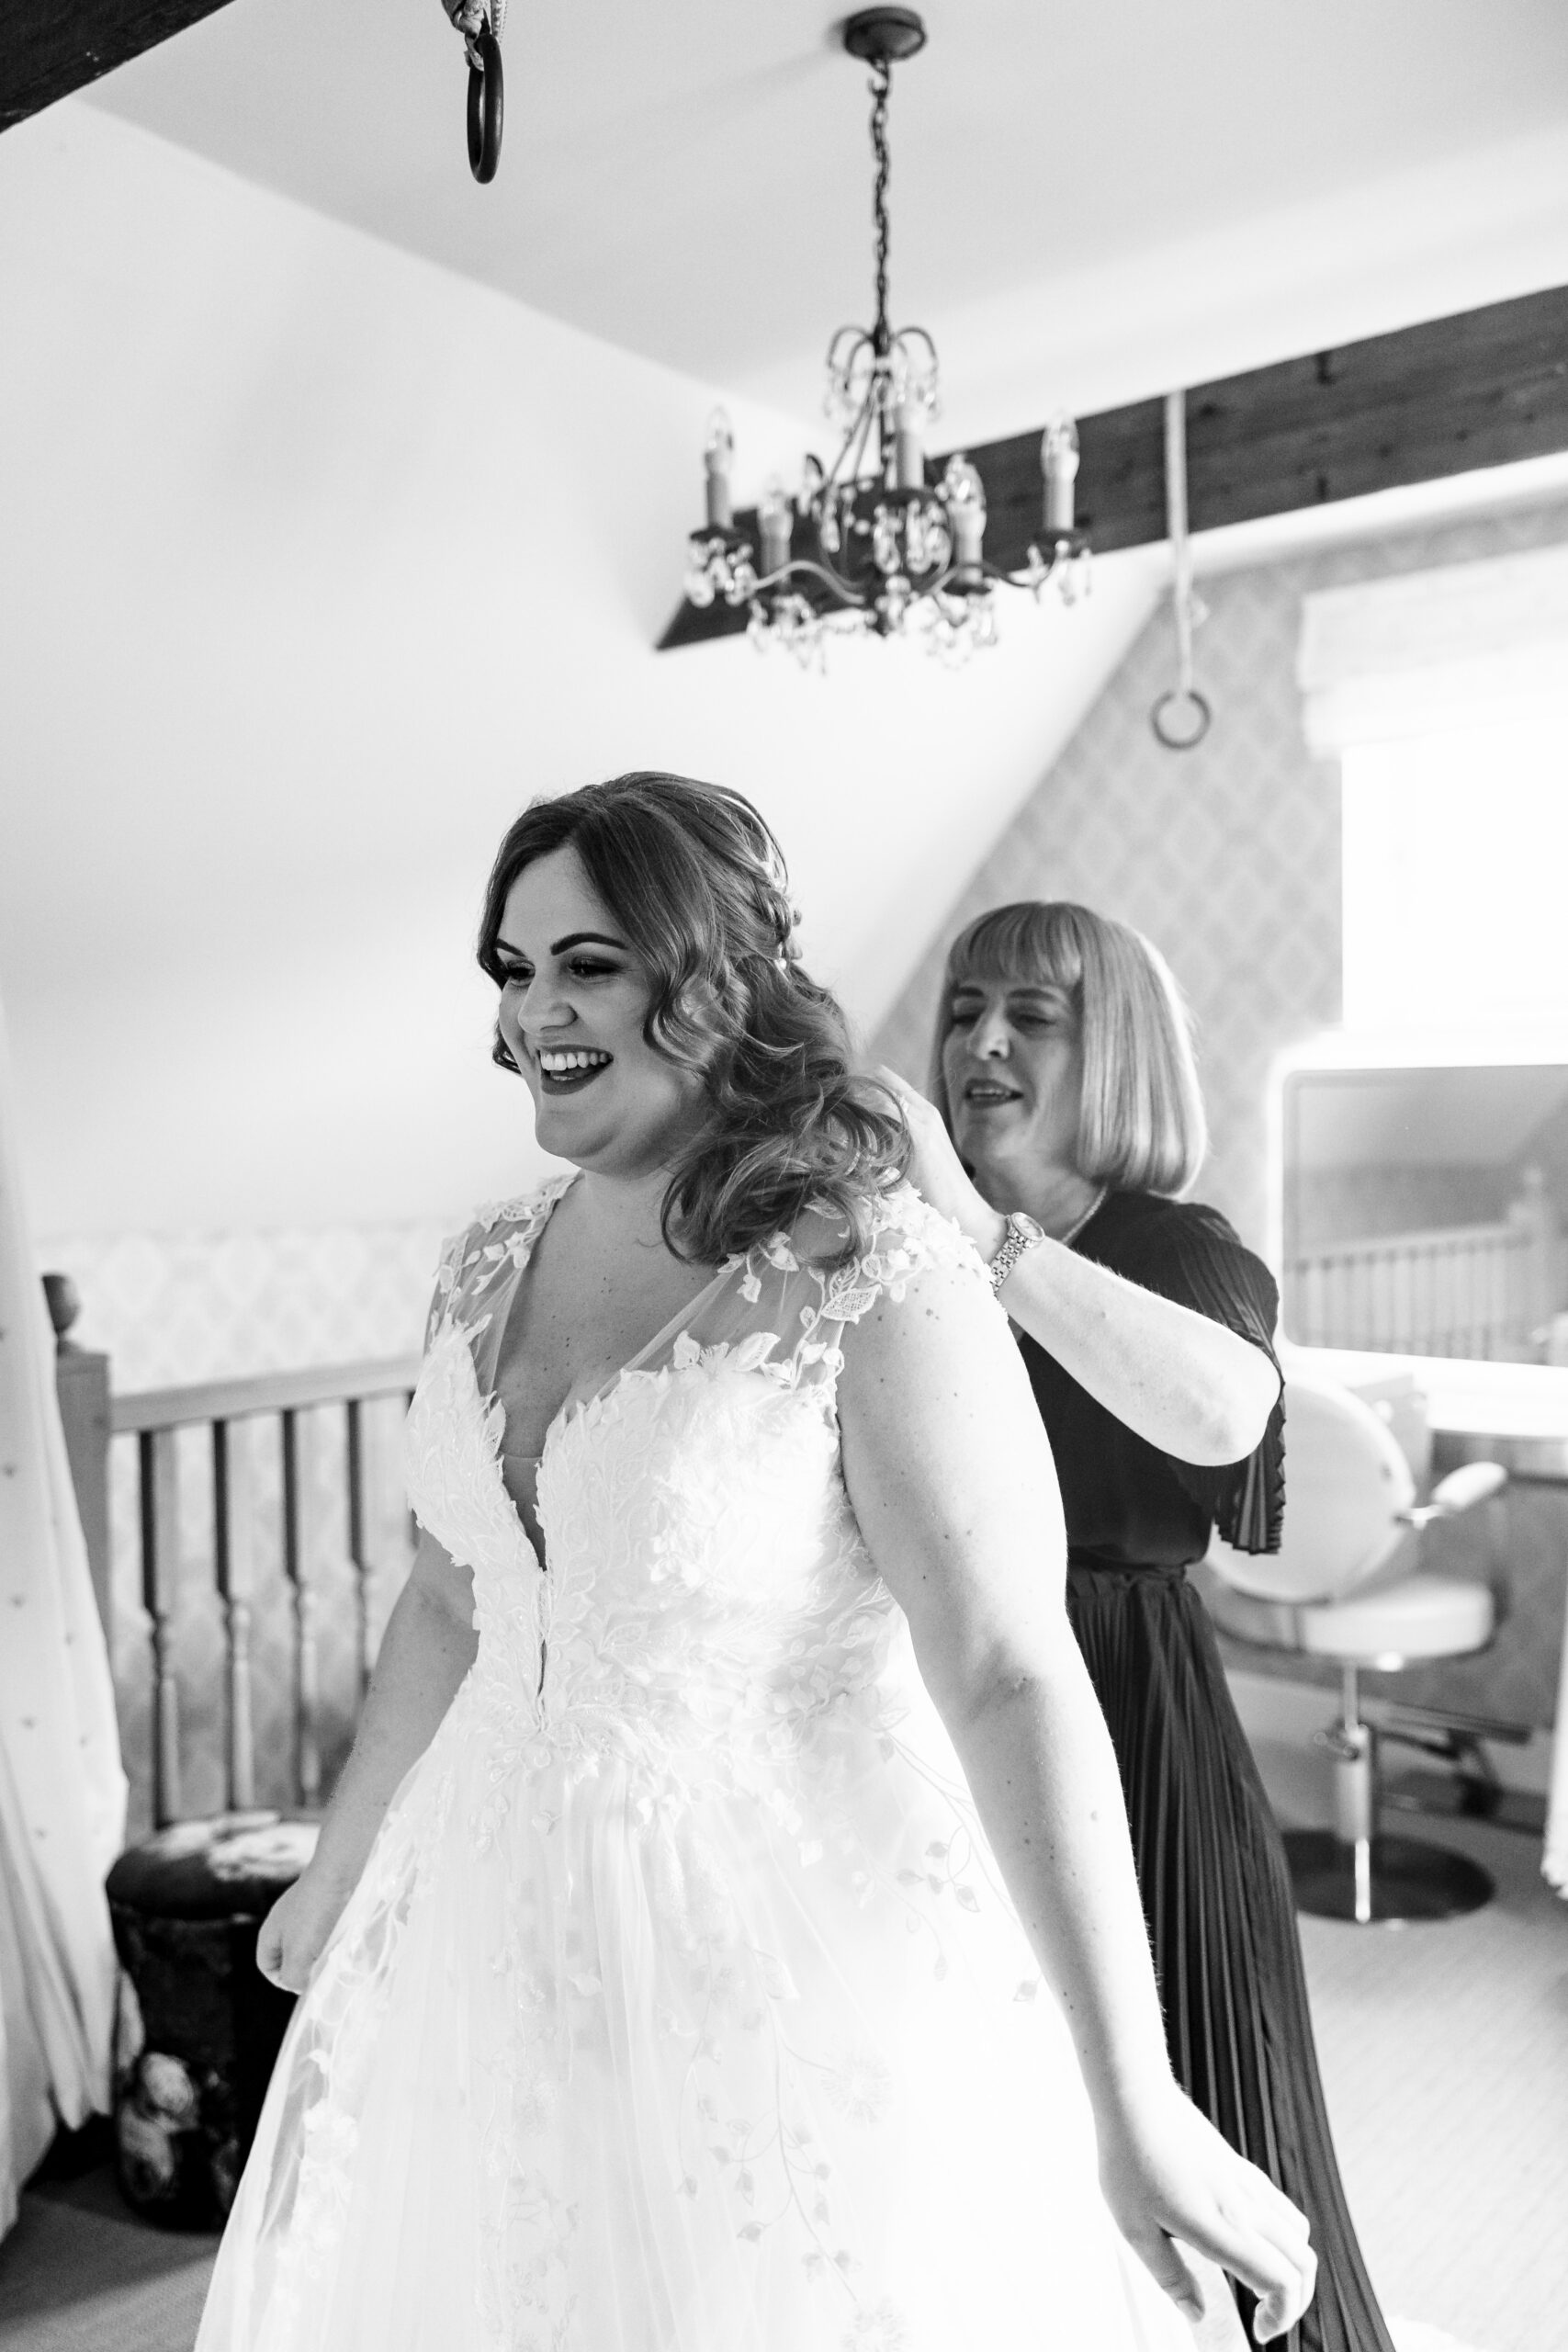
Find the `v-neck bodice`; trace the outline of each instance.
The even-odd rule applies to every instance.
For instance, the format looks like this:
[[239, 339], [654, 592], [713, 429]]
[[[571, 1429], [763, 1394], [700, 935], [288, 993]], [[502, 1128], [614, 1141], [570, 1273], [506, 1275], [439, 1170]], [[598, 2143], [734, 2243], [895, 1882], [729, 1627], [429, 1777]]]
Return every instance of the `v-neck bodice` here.
[[738, 1258], [718, 1268], [635, 1351], [591, 1385], [580, 1388], [574, 1381], [547, 1423], [539, 1453], [528, 1455], [507, 1442], [512, 1413], [502, 1390], [503, 1374], [514, 1351], [517, 1326], [540, 1238], [574, 1179], [569, 1176], [547, 1186], [520, 1221], [524, 1247], [509, 1245], [496, 1302], [490, 1309], [488, 1337], [476, 1350], [476, 1365], [486, 1391], [501, 1399], [506, 1416], [501, 1451], [508, 1460], [537, 1466], [555, 1425], [605, 1396], [624, 1375], [654, 1359], [701, 1310], [710, 1292], [727, 1281], [741, 1265]]
[[576, 1726], [657, 1717], [664, 1743], [733, 1711], [756, 1673], [771, 1687], [811, 1671], [897, 1614], [873, 1573], [841, 1482], [835, 1398], [845, 1329], [925, 1261], [964, 1253], [958, 1235], [904, 1186], [874, 1204], [874, 1248], [847, 1267], [824, 1273], [778, 1236], [730, 1262], [635, 1356], [585, 1399], [568, 1399], [548, 1425], [537, 1465], [535, 1510], [550, 1565], [547, 1578], [506, 1481], [504, 1408], [494, 1392], [494, 1368], [511, 1303], [566, 1182], [557, 1179], [531, 1199], [486, 1211], [450, 1245], [442, 1262], [427, 1354], [407, 1427], [410, 1500], [419, 1519], [474, 1576], [479, 1681], [502, 1717]]

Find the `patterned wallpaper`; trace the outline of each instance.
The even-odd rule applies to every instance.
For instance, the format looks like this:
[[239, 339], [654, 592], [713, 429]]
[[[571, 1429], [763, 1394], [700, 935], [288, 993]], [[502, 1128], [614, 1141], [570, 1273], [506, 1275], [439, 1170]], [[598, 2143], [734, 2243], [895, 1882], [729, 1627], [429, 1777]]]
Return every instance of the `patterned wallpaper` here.
[[[1568, 541], [1568, 503], [1559, 502], [1360, 542], [1208, 579], [1201, 584], [1209, 616], [1195, 639], [1195, 678], [1213, 706], [1212, 732], [1195, 752], [1175, 755], [1157, 745], [1147, 723], [1152, 701], [1175, 680], [1169, 605], [1157, 610], [1061, 757], [963, 891], [874, 1043], [875, 1055], [923, 1084], [944, 951], [955, 931], [986, 907], [1027, 897], [1075, 899], [1145, 931], [1168, 957], [1195, 1014], [1213, 1147], [1197, 1192], [1227, 1214], [1255, 1247], [1266, 1232], [1265, 1080], [1273, 1054], [1337, 1021], [1340, 1008], [1340, 853], [1337, 763], [1314, 761], [1305, 749], [1294, 670], [1303, 594], [1328, 586]], [[1416, 1702], [1550, 1725], [1562, 1624], [1568, 1502], [1557, 1494], [1521, 1488], [1506, 1504], [1512, 1616], [1495, 1647], [1475, 1660], [1389, 1680], [1388, 1689]], [[1290, 1657], [1271, 1668], [1296, 1679], [1331, 1679]], [[1235, 1652], [1235, 1662], [1258, 1670], [1258, 1656]]]
[[1148, 933], [1169, 959], [1196, 1017], [1213, 1148], [1199, 1188], [1256, 1245], [1265, 1230], [1264, 1081], [1273, 1054], [1337, 1021], [1340, 1008], [1340, 853], [1337, 763], [1314, 761], [1305, 750], [1294, 670], [1303, 594], [1329, 586], [1568, 540], [1568, 501], [1376, 538], [1204, 580], [1201, 588], [1209, 616], [1195, 639], [1195, 677], [1214, 708], [1212, 731], [1198, 750], [1179, 755], [1161, 749], [1147, 724], [1152, 701], [1175, 680], [1169, 605], [1156, 611], [1086, 720], [1012, 825], [985, 857], [874, 1042], [877, 1056], [923, 1083], [943, 951], [954, 932], [985, 907], [1026, 897], [1076, 899]]
[[397, 1225], [310, 1229], [48, 1237], [38, 1245], [40, 1264], [73, 1276], [84, 1304], [73, 1340], [110, 1354], [114, 1387], [125, 1391], [402, 1352], [418, 1347], [443, 1233], [436, 1225]]

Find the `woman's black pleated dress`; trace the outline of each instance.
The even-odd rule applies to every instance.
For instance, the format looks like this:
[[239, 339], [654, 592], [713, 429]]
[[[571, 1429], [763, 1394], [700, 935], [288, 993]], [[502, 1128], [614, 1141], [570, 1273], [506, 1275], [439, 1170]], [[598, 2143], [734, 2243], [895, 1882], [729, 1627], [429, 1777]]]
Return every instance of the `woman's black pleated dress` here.
[[[1256, 1553], [1277, 1547], [1284, 1495], [1283, 1408], [1277, 1407], [1257, 1453], [1221, 1469], [1184, 1464], [1145, 1442], [1102, 1408], [1026, 1334], [1020, 1342], [1062, 1481], [1069, 1549], [1068, 1607], [1119, 1759], [1174, 2070], [1186, 2090], [1235, 2147], [1268, 2173], [1308, 2216], [1319, 2267], [1314, 2303], [1287, 2340], [1291, 2352], [1393, 2352], [1347, 2208], [1320, 2085], [1288, 1869], [1280, 1835], [1225, 1682], [1213, 1632], [1185, 1569], [1205, 1554], [1214, 1523], [1227, 1542]], [[1235, 1330], [1271, 1356], [1278, 1298], [1271, 1276], [1217, 1211], [1145, 1194], [1112, 1192], [1073, 1241], [1077, 1253]], [[1254, 2298], [1237, 2290], [1249, 2331]]]

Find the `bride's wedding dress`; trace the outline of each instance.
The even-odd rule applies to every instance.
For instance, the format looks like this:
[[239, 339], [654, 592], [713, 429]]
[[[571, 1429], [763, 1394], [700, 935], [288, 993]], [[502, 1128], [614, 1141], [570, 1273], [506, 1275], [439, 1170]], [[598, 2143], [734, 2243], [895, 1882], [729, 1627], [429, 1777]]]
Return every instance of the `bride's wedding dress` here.
[[903, 1615], [871, 1566], [840, 1476], [835, 1381], [866, 1308], [968, 1248], [906, 1187], [880, 1202], [871, 1254], [824, 1279], [777, 1240], [734, 1262], [599, 1396], [557, 1418], [537, 1474], [544, 1574], [505, 1484], [503, 1413], [490, 1393], [508, 1311], [563, 1182], [484, 1215], [450, 1249], [405, 1445], [410, 1501], [422, 1522], [473, 1573], [479, 1654], [430, 1747], [405, 1779], [291, 2024], [220, 2256], [197, 2349], [202, 2352], [1191, 2352], [1193, 2335], [1122, 2243], [1098, 2194], [1091, 2119], [1066, 2030], [1010, 1905], [948, 1737], [918, 1677]]

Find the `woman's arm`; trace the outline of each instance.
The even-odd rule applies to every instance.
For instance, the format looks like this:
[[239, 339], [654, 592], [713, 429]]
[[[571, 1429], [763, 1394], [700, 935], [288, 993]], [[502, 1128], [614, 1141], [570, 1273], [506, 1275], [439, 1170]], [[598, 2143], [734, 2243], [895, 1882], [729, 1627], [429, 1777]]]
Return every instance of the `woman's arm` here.
[[[1003, 1283], [998, 1295], [1009, 1315], [1099, 1403], [1149, 1443], [1188, 1464], [1218, 1466], [1242, 1461], [1257, 1448], [1280, 1394], [1280, 1374], [1262, 1350], [1206, 1315], [1142, 1287], [1049, 1238], [1023, 1253]], [[933, 1105], [889, 1071], [881, 1072], [904, 1105], [916, 1148], [910, 1178], [931, 1205], [958, 1224], [987, 1262], [1005, 1238], [1005, 1217], [984, 1199], [964, 1168]]]
[[1003, 1281], [998, 1296], [1009, 1316], [1044, 1348], [1071, 1377], [1118, 1419], [1159, 1450], [1194, 1465], [1223, 1465], [1244, 1460], [1259, 1444], [1280, 1390], [1280, 1374], [1262, 1350], [1209, 1317], [1148, 1290], [1049, 1238], [1025, 1252]]
[[1103, 2190], [1122, 2230], [1162, 2285], [1190, 2311], [1202, 2295], [1173, 2237], [1224, 2264], [1260, 2295], [1259, 2338], [1290, 2327], [1311, 2295], [1314, 2269], [1303, 2220], [1266, 2177], [1238, 2157], [1179, 2093], [1171, 2075], [1113, 1751], [1062, 1604], [1065, 1540], [1054, 1467], [1022, 1366], [983, 1286], [969, 1270], [929, 1269], [912, 1281], [902, 1305], [883, 1298], [846, 1337], [839, 1395], [846, 1483], [874, 1564], [908, 1615], [921, 1671], [951, 1734], [1024, 1928], [1066, 2014], [1096, 2114]]
[[427, 1747], [475, 1657], [471, 1571], [458, 1567], [436, 1540], [422, 1529], [412, 1568], [389, 1618], [355, 1739], [323, 1820], [314, 1856], [304, 1872], [270, 1910], [258, 1937], [257, 1963], [263, 1973], [288, 1991], [299, 1993], [358, 1879], [391, 1797], [408, 1770]]

